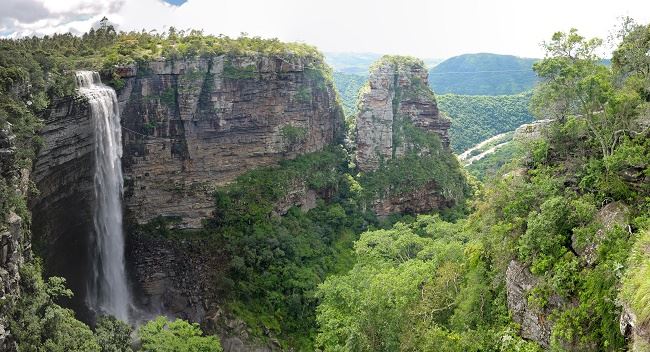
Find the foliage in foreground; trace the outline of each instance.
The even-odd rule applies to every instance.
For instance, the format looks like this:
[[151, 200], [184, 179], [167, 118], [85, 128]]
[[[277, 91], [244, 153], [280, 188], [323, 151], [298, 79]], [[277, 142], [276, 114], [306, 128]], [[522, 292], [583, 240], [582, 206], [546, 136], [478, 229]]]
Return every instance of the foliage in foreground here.
[[73, 311], [60, 306], [54, 301], [60, 297], [70, 297], [73, 292], [65, 287], [65, 278], [51, 277], [46, 280], [42, 278], [40, 262], [34, 261], [21, 267], [21, 285], [22, 295], [12, 308], [8, 326], [19, 352], [129, 352], [136, 351], [159, 352], [185, 351], [190, 352], [217, 352], [222, 350], [218, 339], [213, 336], [204, 336], [197, 324], [191, 324], [182, 320], [169, 321], [164, 317], [159, 317], [145, 324], [138, 330], [137, 337], [141, 342], [141, 348], [132, 349], [133, 343], [131, 326], [111, 316], [100, 316], [94, 331], [88, 326], [75, 318]]
[[186, 321], [179, 319], [171, 321], [164, 317], [159, 317], [138, 328], [138, 334], [142, 347], [142, 352], [219, 352], [223, 351], [218, 339], [213, 336], [204, 336], [197, 323], [191, 324]]
[[[523, 304], [538, 312], [539, 317], [550, 324], [548, 348], [553, 351], [619, 351], [625, 349], [626, 340], [618, 330], [622, 307], [617, 302], [620, 296], [642, 323], [648, 321], [647, 253], [650, 188], [650, 136], [646, 125], [649, 79], [646, 71], [620, 66], [617, 62], [641, 62], [644, 66], [649, 41], [635, 31], [647, 33], [649, 26], [632, 27], [634, 45], [621, 45], [613, 69], [602, 66], [593, 54], [596, 41], [583, 38], [574, 31], [556, 34], [547, 45], [549, 56], [535, 66], [543, 80], [536, 94], [538, 112], [544, 117], [554, 114], [555, 120], [545, 131], [542, 139], [524, 144], [522, 159], [485, 186], [468, 219], [451, 224], [429, 216], [420, 216], [416, 221], [397, 224], [391, 229], [365, 232], [355, 244], [356, 264], [348, 273], [329, 277], [317, 290], [321, 301], [316, 311], [320, 329], [316, 342], [324, 351], [534, 351], [542, 349], [535, 341], [525, 341], [518, 337], [520, 327], [512, 322], [506, 304], [506, 270], [512, 261], [523, 264], [536, 279]], [[610, 223], [601, 214], [608, 203], [618, 204], [621, 221]]]

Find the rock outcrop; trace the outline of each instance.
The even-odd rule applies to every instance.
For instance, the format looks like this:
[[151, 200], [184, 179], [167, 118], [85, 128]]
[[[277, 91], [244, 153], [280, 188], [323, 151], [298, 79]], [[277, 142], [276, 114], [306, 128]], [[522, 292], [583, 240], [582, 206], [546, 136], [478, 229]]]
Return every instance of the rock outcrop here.
[[277, 163], [281, 159], [292, 158], [299, 154], [317, 151], [336, 141], [342, 130], [343, 116], [332, 85], [325, 79], [322, 63], [307, 58], [256, 56], [219, 56], [208, 58], [172, 61], [156, 61], [140, 67], [120, 70], [126, 84], [119, 94], [122, 115], [124, 155], [123, 164], [126, 178], [125, 201], [128, 215], [133, 222], [145, 223], [159, 216], [179, 219], [179, 228], [201, 228], [201, 220], [209, 216], [213, 207], [212, 193], [215, 187], [226, 184], [247, 170]]
[[619, 326], [621, 334], [626, 337], [626, 339], [629, 343], [629, 351], [636, 352], [646, 352], [650, 351], [650, 327], [648, 323], [640, 323], [636, 315], [630, 307], [626, 304], [624, 304], [622, 313], [620, 317]]
[[403, 156], [410, 146], [411, 142], [405, 132], [408, 124], [421, 130], [437, 134], [446, 148], [449, 144], [448, 130], [451, 124], [449, 120], [441, 115], [438, 109], [434, 94], [427, 85], [428, 79], [428, 72], [422, 62], [416, 59], [401, 57], [392, 57], [388, 56], [375, 63], [370, 73], [368, 84], [362, 91], [360, 97], [360, 111], [356, 119], [356, 165], [362, 172], [373, 171], [383, 162]]
[[377, 216], [383, 218], [393, 214], [420, 214], [425, 213], [433, 209], [441, 209], [453, 206], [454, 202], [440, 194], [434, 180], [409, 192], [394, 194], [389, 194], [384, 197], [380, 197], [373, 202], [372, 209]]
[[[450, 152], [448, 132], [451, 122], [439, 112], [434, 94], [427, 85], [428, 73], [422, 61], [413, 58], [394, 56], [383, 56], [371, 69], [368, 85], [362, 89], [360, 95], [359, 112], [356, 119], [356, 167], [369, 178], [388, 179], [389, 167], [395, 167], [405, 171], [404, 177], [391, 178], [389, 182], [383, 182], [369, 203], [375, 214], [382, 217], [397, 213], [417, 214], [453, 206], [456, 202], [464, 197], [464, 188], [465, 182], [456, 159]], [[412, 162], [407, 165], [394, 166], [408, 157]], [[443, 179], [450, 182], [442, 184]], [[369, 183], [376, 183], [370, 179]]]
[[558, 295], [553, 294], [549, 299], [547, 306], [542, 309], [533, 306], [529, 303], [528, 298], [529, 293], [537, 284], [539, 279], [534, 276], [525, 265], [513, 259], [509, 264], [506, 273], [506, 281], [507, 305], [512, 315], [512, 319], [520, 326], [520, 334], [523, 338], [535, 341], [545, 348], [549, 348], [551, 334], [552, 324], [549, 317], [553, 310], [562, 306], [562, 302]]
[[11, 333], [7, 328], [6, 318], [13, 302], [20, 297], [20, 267], [31, 258], [31, 236], [23, 218], [16, 213], [15, 205], [11, 203], [9, 198], [25, 198], [28, 191], [29, 179], [29, 171], [18, 167], [15, 162], [16, 149], [14, 145], [14, 137], [10, 126], [2, 126], [0, 130], [0, 257], [0, 308], [0, 351], [14, 351], [18, 349], [11, 337]]
[[543, 135], [544, 129], [554, 121], [549, 119], [545, 119], [543, 120], [538, 120], [531, 123], [520, 125], [515, 131], [512, 139], [515, 141], [528, 141], [539, 140]]
[[630, 211], [628, 206], [618, 200], [607, 204], [600, 209], [596, 215], [596, 220], [600, 228], [583, 244], [574, 234], [572, 237], [572, 248], [588, 266], [596, 264], [598, 253], [598, 248], [605, 237], [607, 232], [618, 226], [628, 231], [630, 230], [628, 223]]
[[128, 260], [131, 264], [137, 280], [139, 305], [144, 308], [144, 311], [162, 313], [200, 323], [208, 332], [219, 334], [225, 352], [244, 352], [248, 351], [265, 352], [280, 350], [279, 344], [274, 344], [273, 336], [267, 336], [269, 341], [258, 341], [251, 336], [248, 326], [241, 320], [224, 310], [219, 303], [230, 287], [225, 287], [223, 278], [228, 267], [225, 257], [206, 240], [201, 238], [173, 239], [133, 233], [127, 238], [130, 249]]

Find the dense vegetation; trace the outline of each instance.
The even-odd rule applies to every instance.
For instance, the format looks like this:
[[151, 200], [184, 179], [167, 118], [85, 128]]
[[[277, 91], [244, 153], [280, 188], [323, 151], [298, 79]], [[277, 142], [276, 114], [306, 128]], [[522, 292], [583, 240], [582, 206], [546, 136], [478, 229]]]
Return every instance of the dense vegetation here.
[[[436, 217], [424, 216], [397, 224], [390, 229], [367, 231], [355, 244], [356, 264], [347, 274], [331, 276], [319, 287], [317, 317], [320, 328], [317, 343], [324, 351], [536, 351], [542, 348], [535, 342], [519, 338], [521, 326], [513, 323], [506, 304], [506, 268], [522, 264], [536, 280], [522, 304], [550, 326], [550, 338], [536, 337], [551, 350], [597, 351], [618, 351], [626, 347], [618, 325], [621, 307], [617, 302], [620, 296], [638, 317], [637, 323], [647, 321], [647, 231], [650, 221], [648, 202], [650, 195], [650, 147], [647, 120], [650, 86], [647, 51], [650, 26], [630, 25], [610, 69], [601, 65], [594, 52], [600, 42], [583, 38], [574, 31], [556, 34], [545, 46], [548, 56], [534, 67], [542, 83], [535, 93], [536, 113], [541, 117], [556, 117], [539, 140], [524, 143], [522, 156], [483, 189], [474, 205], [474, 213], [465, 220], [449, 223]], [[648, 346], [639, 340], [636, 347]]]
[[429, 83], [436, 94], [489, 95], [508, 95], [521, 93], [532, 89], [538, 79], [532, 69], [533, 64], [537, 59], [518, 58], [514, 56], [483, 53], [479, 54], [467, 54], [453, 57], [444, 61], [430, 70], [429, 75]]
[[[532, 98], [535, 116], [554, 119], [540, 139], [524, 143], [521, 151], [513, 152], [517, 159], [498, 172], [491, 166], [492, 181], [477, 189], [470, 216], [458, 211], [450, 214], [409, 216], [381, 221], [371, 214], [372, 201], [378, 196], [398, 195], [435, 179], [446, 196], [462, 207], [470, 190], [452, 155], [435, 138], [402, 126], [416, 147], [402, 159], [388, 162], [373, 173], [357, 175], [346, 151], [339, 146], [281, 163], [275, 167], [248, 172], [215, 193], [215, 212], [199, 235], [227, 257], [226, 275], [221, 280], [228, 308], [248, 323], [252, 335], [262, 338], [279, 337], [281, 346], [304, 350], [345, 351], [540, 351], [540, 343], [521, 338], [521, 325], [515, 323], [507, 305], [506, 271], [510, 265], [522, 265], [536, 280], [522, 304], [551, 326], [548, 344], [549, 350], [621, 351], [627, 344], [618, 327], [622, 301], [634, 314], [641, 329], [650, 321], [647, 250], [650, 227], [650, 135], [647, 128], [650, 105], [650, 27], [627, 23], [610, 67], [603, 66], [595, 53], [601, 41], [581, 37], [576, 31], [555, 34], [545, 46], [548, 55], [533, 66], [541, 81]], [[155, 58], [236, 53], [240, 54], [265, 53], [321, 57], [312, 47], [268, 40], [203, 36], [200, 32], [116, 33], [109, 25], [80, 37], [65, 35], [0, 42], [0, 127], [14, 132], [18, 153], [11, 168], [28, 167], [38, 145], [39, 114], [54, 100], [74, 91], [69, 71], [78, 68], [103, 68]], [[134, 333], [141, 345], [132, 346], [132, 327], [111, 317], [102, 317], [93, 329], [75, 319], [73, 312], [56, 304], [57, 297], [71, 296], [62, 278], [43, 279], [38, 259], [26, 263], [21, 270], [21, 299], [0, 306], [9, 313], [9, 329], [23, 351], [145, 351], [220, 351], [219, 342], [188, 322], [158, 318], [143, 325]], [[525, 119], [522, 102], [527, 96], [516, 98], [497, 97], [449, 98], [446, 102], [470, 123], [477, 124], [464, 103], [489, 106], [500, 99], [509, 100], [508, 115]], [[0, 212], [17, 211], [25, 218], [28, 231], [29, 218], [23, 195], [17, 194], [2, 174]], [[303, 202], [303, 210], [292, 204], [313, 191], [315, 203]], [[612, 208], [621, 210], [616, 217], [606, 217], [601, 212]], [[171, 233], [160, 227], [161, 234], [191, 237], [184, 233]], [[300, 131], [287, 130], [285, 134], [299, 137]]]
[[[137, 64], [150, 60], [173, 60], [179, 58], [218, 55], [274, 55], [280, 57], [302, 57], [313, 63], [313, 69], [328, 74], [321, 55], [315, 48], [303, 44], [283, 43], [275, 39], [263, 40], [257, 37], [242, 37], [235, 39], [222, 36], [203, 35], [200, 31], [177, 31], [172, 27], [166, 33], [144, 32], [118, 33], [104, 20], [100, 27], [80, 36], [68, 34], [12, 40], [0, 39], [0, 133], [3, 141], [11, 141], [11, 145], [1, 145], [2, 148], [10, 147], [16, 154], [2, 154], [0, 176], [0, 230], [4, 230], [4, 219], [9, 212], [14, 211], [24, 219], [24, 232], [29, 234], [30, 216], [26, 203], [26, 195], [16, 190], [21, 168], [29, 169], [40, 141], [37, 131], [42, 127], [42, 113], [58, 99], [75, 94], [74, 69], [99, 69], [110, 84], [118, 88], [123, 84], [118, 76], [112, 74], [113, 65]], [[57, 297], [70, 297], [73, 293], [64, 287], [64, 279], [53, 277], [43, 280], [39, 262], [37, 258], [23, 266], [21, 273], [21, 298], [17, 301], [8, 301], [0, 305], [1, 314], [10, 316], [6, 325], [22, 351], [131, 351], [131, 327], [110, 317], [100, 319], [94, 330], [76, 319], [72, 311], [61, 307], [56, 303]], [[137, 331], [137, 339], [143, 343], [138, 349], [148, 351], [214, 351], [220, 349], [218, 340], [213, 337], [204, 337], [197, 327], [181, 321], [168, 322], [157, 318]], [[288, 137], [300, 138], [299, 131], [286, 131]], [[311, 251], [308, 245], [303, 250]]]
[[[452, 126], [450, 130], [450, 136], [452, 148], [455, 152], [460, 153], [474, 145], [497, 134], [513, 130], [525, 123], [531, 122], [533, 118], [528, 109], [531, 92], [512, 95], [479, 95], [473, 96], [452, 94], [436, 95], [439, 108], [452, 119]], [[348, 120], [353, 119], [357, 113], [357, 100], [359, 91], [366, 82], [366, 77], [338, 72], [334, 72], [333, 76], [335, 85], [340, 95], [345, 114]]]
[[[214, 217], [207, 223], [206, 234], [227, 256], [229, 265], [224, 280], [230, 308], [247, 322], [257, 337], [264, 337], [264, 331], [270, 331], [286, 347], [297, 347], [302, 350], [311, 350], [317, 332], [315, 310], [319, 300], [315, 294], [317, 287], [328, 275], [345, 273], [353, 264], [352, 243], [364, 229], [388, 226], [394, 219], [378, 220], [370, 209], [375, 199], [407, 193], [435, 179], [443, 197], [458, 207], [447, 212], [448, 216], [458, 216], [469, 193], [469, 188], [454, 156], [442, 148], [439, 139], [435, 136], [413, 130], [406, 130], [415, 144], [407, 156], [387, 163], [374, 172], [356, 176], [346, 151], [338, 146], [320, 152], [303, 155], [293, 160], [281, 162], [278, 167], [255, 170], [242, 175], [233, 184], [217, 190]], [[308, 192], [314, 192], [318, 199], [309, 208], [292, 206], [301, 198], [308, 196]], [[417, 150], [427, 149], [431, 155], [418, 155]]]
[[531, 96], [530, 92], [514, 95], [488, 96], [473, 96], [449, 94], [445, 95], [437, 95], [438, 107], [450, 116], [452, 123], [450, 130], [450, 137], [452, 149], [456, 152], [460, 153], [488, 138], [515, 129], [521, 125], [532, 121], [533, 117], [528, 109]]

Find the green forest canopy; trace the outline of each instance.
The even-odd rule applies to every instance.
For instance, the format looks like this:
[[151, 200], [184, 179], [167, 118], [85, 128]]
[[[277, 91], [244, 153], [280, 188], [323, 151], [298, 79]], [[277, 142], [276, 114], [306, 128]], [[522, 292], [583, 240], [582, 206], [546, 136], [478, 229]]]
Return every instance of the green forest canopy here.
[[[534, 94], [536, 114], [557, 116], [539, 139], [522, 144], [522, 156], [481, 189], [473, 205], [473, 213], [465, 219], [450, 223], [433, 216], [424, 215], [404, 221], [390, 228], [365, 232], [355, 243], [356, 264], [347, 274], [331, 276], [319, 287], [317, 317], [320, 329], [315, 343], [325, 351], [540, 351], [544, 348], [556, 351], [618, 351], [626, 349], [627, 342], [619, 330], [622, 299], [638, 318], [637, 324], [649, 322], [647, 273], [650, 256], [647, 252], [650, 211], [647, 200], [650, 195], [650, 135], [646, 117], [650, 108], [650, 59], [646, 54], [650, 47], [650, 26], [631, 26], [614, 56], [612, 68], [603, 66], [594, 53], [601, 41], [583, 38], [575, 31], [555, 34], [545, 47], [549, 56], [534, 67], [542, 82]], [[507, 303], [506, 270], [520, 265], [534, 277], [532, 286], [516, 304], [523, 306], [549, 327], [548, 336], [527, 329], [528, 340], [521, 339], [521, 325], [515, 324]], [[607, 222], [603, 214], [617, 208], [619, 221]], [[647, 346], [649, 342], [637, 334], [636, 348]], [[611, 141], [608, 148], [601, 140]], [[578, 53], [574, 58], [566, 53]]]
[[[639, 327], [648, 323], [647, 248], [650, 213], [650, 137], [646, 123], [650, 104], [650, 43], [650, 26], [630, 26], [614, 55], [612, 67], [601, 66], [595, 51], [601, 42], [584, 38], [575, 31], [556, 34], [546, 45], [548, 57], [534, 66], [541, 82], [532, 97], [537, 117], [557, 117], [540, 140], [524, 145], [523, 156], [501, 173], [515, 169], [485, 185], [474, 184], [470, 214], [457, 213], [447, 217], [426, 215], [381, 221], [368, 214], [365, 194], [398, 182], [422, 181], [428, 161], [414, 153], [397, 167], [378, 171], [378, 183], [354, 177], [345, 149], [335, 148], [247, 174], [215, 194], [215, 211], [204, 235], [231, 255], [225, 282], [234, 301], [231, 308], [250, 324], [252, 334], [267, 339], [269, 331], [279, 337], [283, 346], [314, 351], [314, 345], [326, 351], [539, 351], [538, 343], [520, 338], [520, 326], [513, 322], [506, 303], [505, 269], [514, 262], [524, 266], [537, 280], [522, 302], [551, 325], [549, 342], [552, 349], [619, 351], [627, 344], [619, 329], [620, 301], [626, 302], [638, 318]], [[103, 68], [106, 63], [142, 61], [149, 55], [208, 55], [229, 50], [240, 53], [283, 51], [285, 45], [253, 39], [228, 40], [194, 34], [158, 37], [145, 34], [106, 34], [78, 38], [64, 35], [53, 38], [0, 42], [0, 118], [16, 127], [20, 146], [31, 151], [37, 146], [38, 114], [55, 98], [73, 91], [64, 71], [92, 62]], [[11, 308], [9, 327], [24, 351], [79, 351], [130, 350], [130, 328], [110, 319], [92, 330], [54, 302], [57, 297], [71, 295], [60, 278], [44, 280], [37, 260], [21, 269], [23, 297]], [[198, 348], [219, 349], [216, 339], [204, 336], [195, 325], [158, 319], [138, 330], [139, 338], [156, 351], [194, 341]], [[313, 190], [333, 189], [308, 213], [294, 207], [283, 216], [273, 216], [272, 203], [285, 195], [287, 182], [300, 174]], [[618, 203], [626, 209], [622, 223], [605, 226], [598, 215], [606, 204]], [[1, 185], [2, 214], [21, 205], [5, 196], [9, 188]], [[164, 223], [146, 228], [159, 236], [170, 236]], [[297, 46], [295, 54], [313, 55], [310, 47]], [[412, 172], [408, 180], [400, 179], [399, 168]], [[26, 153], [18, 160], [28, 163], [33, 154]], [[32, 91], [14, 89], [29, 84]]]

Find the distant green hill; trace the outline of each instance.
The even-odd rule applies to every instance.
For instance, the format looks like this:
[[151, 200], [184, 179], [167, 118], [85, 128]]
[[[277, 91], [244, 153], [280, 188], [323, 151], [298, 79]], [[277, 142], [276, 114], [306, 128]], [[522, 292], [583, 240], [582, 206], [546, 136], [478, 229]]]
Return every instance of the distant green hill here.
[[325, 53], [326, 62], [332, 67], [334, 71], [349, 74], [354, 74], [363, 76], [367, 76], [369, 67], [372, 63], [379, 59], [382, 55], [373, 53]]
[[[383, 54], [369, 53], [325, 53], [325, 61], [332, 67], [334, 71], [350, 74], [354, 74], [363, 76], [367, 76], [369, 67], [372, 63], [378, 60]], [[430, 68], [443, 61], [443, 59], [431, 58], [424, 58], [423, 60], [428, 68]]]
[[368, 77], [355, 74], [351, 74], [340, 72], [334, 72], [333, 77], [334, 84], [340, 95], [344, 111], [346, 116], [352, 115], [356, 115], [357, 111], [356, 105], [359, 89], [364, 85]]
[[478, 96], [447, 94], [443, 95], [437, 95], [439, 109], [449, 115], [452, 121], [450, 132], [451, 146], [455, 152], [460, 153], [484, 140], [501, 133], [513, 130], [523, 124], [533, 121], [533, 117], [528, 110], [531, 92], [512, 95], [490, 96]]
[[453, 57], [442, 62], [430, 70], [429, 81], [430, 85], [436, 94], [444, 94], [448, 93], [470, 95], [504, 95], [517, 94], [531, 89], [537, 81], [536, 75], [531, 68], [536, 59], [524, 58], [508, 55], [503, 55], [484, 53], [479, 54], [467, 54]]

